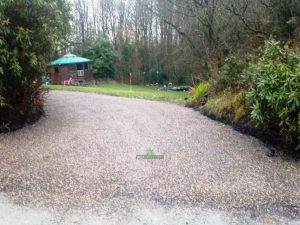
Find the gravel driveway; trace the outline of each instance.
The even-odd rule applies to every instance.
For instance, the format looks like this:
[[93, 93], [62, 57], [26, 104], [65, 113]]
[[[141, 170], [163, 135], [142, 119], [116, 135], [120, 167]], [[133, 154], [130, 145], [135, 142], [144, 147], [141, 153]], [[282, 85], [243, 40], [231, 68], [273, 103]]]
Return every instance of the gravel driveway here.
[[[51, 91], [46, 102], [46, 116], [35, 124], [9, 134], [0, 134], [0, 220], [0, 224], [69, 224], [209, 224], [213, 225], [250, 224], [300, 224], [300, 164], [278, 158], [270, 158], [265, 155], [269, 151], [256, 139], [236, 132], [230, 127], [211, 120], [190, 109], [174, 104], [86, 93]], [[145, 155], [150, 147], [155, 154], [164, 156], [163, 160], [148, 160], [136, 159], [136, 155]]]

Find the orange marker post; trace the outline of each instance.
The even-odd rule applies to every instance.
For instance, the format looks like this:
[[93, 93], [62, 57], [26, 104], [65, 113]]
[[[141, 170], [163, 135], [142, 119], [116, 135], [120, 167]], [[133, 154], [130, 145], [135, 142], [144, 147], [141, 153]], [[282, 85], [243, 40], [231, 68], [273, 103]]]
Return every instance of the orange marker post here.
[[132, 90], [132, 75], [130, 71], [129, 75], [130, 83], [130, 93]]

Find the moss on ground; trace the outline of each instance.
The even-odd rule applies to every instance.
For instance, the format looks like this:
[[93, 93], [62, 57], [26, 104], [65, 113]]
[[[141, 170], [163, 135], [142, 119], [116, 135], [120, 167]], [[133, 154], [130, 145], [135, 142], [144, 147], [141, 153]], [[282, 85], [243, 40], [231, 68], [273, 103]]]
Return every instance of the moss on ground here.
[[203, 110], [205, 114], [212, 115], [217, 119], [226, 121], [227, 122], [234, 124], [247, 124], [249, 121], [249, 115], [250, 115], [248, 106], [245, 99], [245, 92], [246, 91], [242, 90], [236, 93], [231, 91], [230, 89], [227, 89], [220, 94], [213, 96], [210, 97], [205, 105], [204, 104]]

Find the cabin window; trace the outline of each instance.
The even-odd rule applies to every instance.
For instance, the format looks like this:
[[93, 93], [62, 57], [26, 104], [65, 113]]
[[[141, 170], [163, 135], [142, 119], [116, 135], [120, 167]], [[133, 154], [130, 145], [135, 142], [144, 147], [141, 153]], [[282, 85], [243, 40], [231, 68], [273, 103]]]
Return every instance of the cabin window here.
[[84, 70], [88, 70], [88, 63], [84, 63]]
[[59, 68], [57, 67], [55, 67], [54, 70], [55, 73], [59, 73]]
[[77, 76], [80, 77], [84, 76], [84, 70], [78, 70], [77, 72]]
[[77, 70], [83, 70], [83, 64], [77, 64]]

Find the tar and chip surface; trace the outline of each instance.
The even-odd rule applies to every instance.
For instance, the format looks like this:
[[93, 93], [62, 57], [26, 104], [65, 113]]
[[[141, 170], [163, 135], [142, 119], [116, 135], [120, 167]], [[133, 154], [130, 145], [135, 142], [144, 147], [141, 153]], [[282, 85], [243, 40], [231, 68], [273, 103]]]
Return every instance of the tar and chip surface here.
[[[266, 156], [267, 149], [256, 139], [236, 132], [230, 127], [211, 120], [190, 109], [174, 104], [93, 94], [53, 91], [49, 94], [46, 106], [46, 116], [35, 124], [9, 134], [0, 134], [0, 217], [2, 224], [170, 224], [292, 224], [300, 224], [300, 164], [290, 161], [285, 161], [279, 157], [271, 158]], [[136, 155], [144, 155], [150, 147], [156, 154], [165, 156], [162, 160], [137, 160]], [[33, 219], [27, 223], [23, 218]]]

